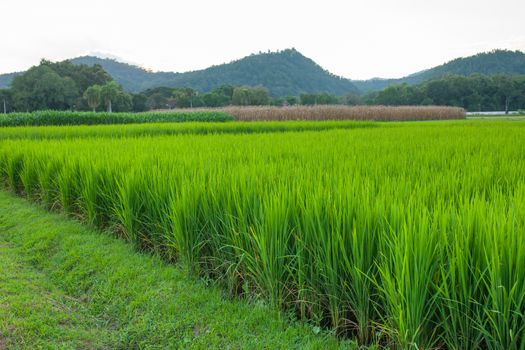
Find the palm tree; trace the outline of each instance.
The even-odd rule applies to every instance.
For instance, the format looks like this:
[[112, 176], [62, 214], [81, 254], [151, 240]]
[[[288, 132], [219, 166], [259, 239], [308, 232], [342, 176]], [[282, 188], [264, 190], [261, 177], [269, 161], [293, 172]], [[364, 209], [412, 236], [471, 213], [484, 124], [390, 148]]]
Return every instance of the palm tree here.
[[111, 81], [101, 87], [101, 96], [104, 100], [105, 103], [107, 107], [107, 112], [111, 113], [112, 111], [112, 100], [113, 100], [117, 97], [119, 90], [119, 86], [113, 81]]
[[90, 108], [92, 108], [93, 112], [95, 112], [97, 107], [100, 105], [101, 99], [101, 90], [102, 90], [101, 86], [97, 85], [94, 85], [89, 87], [84, 91], [83, 97], [87, 102]]

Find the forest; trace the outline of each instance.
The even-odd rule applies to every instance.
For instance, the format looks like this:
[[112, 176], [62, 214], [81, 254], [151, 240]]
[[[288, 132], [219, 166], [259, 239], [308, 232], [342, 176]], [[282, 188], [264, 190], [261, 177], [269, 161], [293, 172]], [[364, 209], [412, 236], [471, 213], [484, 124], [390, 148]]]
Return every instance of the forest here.
[[168, 87], [154, 87], [138, 93], [127, 92], [98, 64], [91, 66], [64, 61], [56, 63], [43, 59], [40, 64], [17, 76], [13, 79], [9, 88], [0, 89], [0, 108], [4, 113], [15, 112], [28, 112], [40, 110], [64, 110], [122, 112], [141, 112], [151, 110], [202, 107], [251, 106], [272, 105], [277, 106], [300, 105], [384, 105], [388, 106], [411, 105], [429, 105], [461, 107], [471, 112], [482, 111], [508, 111], [525, 109], [525, 75], [487, 75], [475, 73], [467, 76], [452, 74], [430, 79], [418, 84], [399, 83], [387, 87], [382, 90], [365, 93], [358, 93], [353, 90], [341, 95], [336, 95], [321, 91], [314, 93], [303, 92], [295, 96], [274, 97], [266, 86], [237, 86], [225, 84], [206, 92], [189, 87], [176, 88]]

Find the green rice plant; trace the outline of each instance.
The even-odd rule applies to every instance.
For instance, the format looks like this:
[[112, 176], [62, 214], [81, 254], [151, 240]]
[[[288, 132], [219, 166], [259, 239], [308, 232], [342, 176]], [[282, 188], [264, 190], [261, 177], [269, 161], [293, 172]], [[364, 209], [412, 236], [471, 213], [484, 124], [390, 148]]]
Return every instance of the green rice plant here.
[[20, 172], [23, 168], [23, 155], [17, 155], [6, 159], [5, 167], [4, 172], [6, 176], [6, 182], [10, 190], [16, 193], [21, 190], [21, 181], [19, 177]]
[[77, 211], [78, 214], [77, 202], [78, 194], [79, 190], [77, 181], [80, 176], [77, 163], [70, 162], [64, 165], [60, 170], [57, 175], [56, 180], [56, 185], [58, 189], [59, 199], [60, 204], [63, 211], [67, 213], [72, 214]]
[[374, 309], [373, 301], [378, 292], [373, 282], [377, 275], [377, 267], [375, 263], [380, 241], [380, 227], [384, 225], [381, 215], [383, 211], [382, 204], [376, 202], [374, 207], [364, 206], [360, 200], [365, 199], [367, 203], [372, 203], [372, 198], [374, 191], [370, 184], [358, 178], [354, 181], [361, 184], [359, 188], [362, 194], [347, 196], [345, 202], [339, 203], [338, 207], [343, 208], [339, 217], [335, 217], [342, 227], [338, 245], [340, 252], [342, 295], [341, 299], [347, 302], [347, 327], [351, 334], [355, 335], [361, 344], [367, 344], [371, 342], [374, 336], [374, 323], [378, 321], [378, 316]]
[[142, 218], [142, 213], [145, 204], [141, 192], [140, 168], [129, 172], [116, 183], [117, 200], [115, 201], [114, 212], [120, 226], [120, 231], [119, 233], [123, 235], [125, 239], [133, 243], [136, 247], [149, 246], [146, 236], [142, 236], [142, 229], [143, 223]]
[[[525, 317], [525, 236], [522, 228], [524, 211], [522, 196], [518, 196], [518, 201], [512, 200], [512, 208], [507, 200], [501, 193], [496, 193], [495, 205], [499, 210], [492, 210], [487, 213], [484, 222], [488, 225], [485, 236], [484, 250], [487, 267], [487, 275], [485, 281], [488, 292], [487, 307], [483, 309], [486, 322], [482, 331], [487, 349], [525, 349], [525, 325], [524, 321]], [[518, 194], [523, 194], [523, 184], [516, 189]]]
[[100, 200], [99, 197], [101, 192], [99, 186], [100, 174], [92, 171], [83, 171], [79, 173], [79, 192], [78, 204], [85, 221], [90, 225], [95, 226], [101, 226], [100, 217], [99, 219], [97, 204]]
[[50, 209], [54, 209], [57, 207], [58, 197], [58, 190], [56, 186], [54, 180], [60, 168], [60, 163], [55, 160], [49, 161], [44, 158], [39, 160], [38, 162], [30, 163], [30, 165], [37, 166], [39, 170], [38, 175], [39, 193], [40, 200], [44, 207]]
[[32, 159], [32, 155], [28, 154], [23, 162], [23, 167], [20, 171], [19, 175], [22, 187], [23, 187], [26, 196], [30, 199], [36, 199], [36, 194], [38, 183], [38, 173], [33, 164], [39, 160], [35, 159]]
[[319, 308], [315, 317], [320, 322], [327, 322], [324, 312], [325, 308], [329, 310], [330, 320], [332, 327], [336, 328], [341, 324], [343, 315], [341, 313], [340, 283], [339, 274], [340, 258], [339, 253], [341, 252], [337, 247], [337, 238], [340, 232], [337, 228], [332, 226], [329, 210], [333, 208], [333, 204], [324, 202], [325, 197], [324, 193], [325, 189], [320, 188], [319, 192], [309, 193], [308, 200], [300, 202], [300, 212], [304, 214], [298, 225], [298, 235], [302, 237], [302, 242], [305, 246], [301, 248], [303, 254], [307, 248], [312, 256], [303, 260], [308, 261], [311, 266], [305, 266], [309, 273], [305, 276], [307, 280], [307, 285], [313, 287], [314, 294], [318, 300], [311, 303], [317, 302]]
[[383, 300], [382, 304], [382, 317], [385, 330], [399, 347], [408, 349], [433, 348], [436, 344], [435, 326], [432, 322], [437, 302], [432, 283], [440, 262], [436, 254], [437, 240], [437, 233], [432, 229], [431, 219], [427, 213], [420, 213], [416, 216], [416, 210], [413, 203], [408, 203], [407, 208], [393, 206], [390, 215], [395, 216], [389, 222], [391, 228], [383, 233], [382, 248], [383, 256], [378, 265], [380, 280], [378, 286]]
[[39, 127], [27, 126], [0, 127], [0, 140], [11, 139], [63, 139], [97, 137], [106, 137], [110, 138], [173, 135], [196, 134], [200, 135], [213, 134], [234, 134], [280, 132], [319, 131], [337, 129], [346, 129], [379, 127], [381, 123], [373, 122], [345, 120], [343, 121], [327, 121], [323, 123], [308, 121], [248, 122], [209, 122], [205, 123], [199, 122], [192, 122], [176, 123], [172, 122], [158, 123], [129, 124], [124, 127], [120, 125], [75, 125], [66, 127], [60, 126], [43, 126]]
[[185, 181], [180, 184], [177, 197], [171, 199], [169, 213], [172, 225], [170, 238], [171, 244], [180, 260], [182, 260], [191, 270], [198, 271], [200, 259], [202, 256], [202, 251], [206, 243], [205, 232], [205, 224], [203, 221], [200, 198], [203, 190], [195, 188]]
[[525, 241], [525, 123], [471, 120], [380, 124], [375, 127], [350, 127], [343, 124], [284, 122], [283, 127], [253, 123], [248, 129], [243, 123], [212, 124], [202, 127], [163, 125], [157, 133], [151, 125], [94, 128], [66, 127], [49, 131], [55, 136], [45, 137], [43, 131], [5, 129], [0, 141], [0, 178], [3, 185], [42, 203], [48, 208], [70, 212], [83, 221], [109, 231], [133, 243], [137, 249], [152, 252], [187, 267], [188, 271], [223, 286], [230, 294], [271, 304], [310, 323], [313, 329], [328, 328], [340, 336], [355, 339], [360, 346], [431, 349], [524, 349], [525, 339]]
[[146, 233], [147, 239], [149, 243], [149, 250], [164, 257], [167, 261], [172, 261], [176, 260], [176, 254], [170, 248], [166, 238], [166, 232], [170, 232], [172, 228], [172, 223], [169, 217], [169, 213], [171, 200], [171, 181], [165, 181], [170, 179], [173, 175], [174, 170], [168, 170], [162, 167], [154, 167], [148, 171], [149, 174], [141, 174], [141, 183], [140, 185], [144, 206], [142, 230]]
[[290, 211], [291, 203], [289, 203], [285, 188], [277, 193], [262, 197], [258, 222], [249, 228], [247, 234], [250, 246], [242, 251], [244, 258], [242, 262], [245, 267], [248, 279], [255, 285], [258, 292], [273, 305], [281, 307], [285, 299], [286, 292], [285, 288], [288, 283], [287, 259], [289, 258], [289, 247], [293, 229], [290, 224]]
[[449, 349], [483, 349], [483, 334], [481, 330], [485, 329], [486, 320], [482, 312], [488, 307], [485, 281], [487, 270], [484, 255], [484, 228], [480, 226], [486, 214], [486, 203], [478, 198], [463, 200], [462, 211], [458, 213], [456, 209], [452, 207], [444, 208], [451, 214], [446, 220], [442, 220], [439, 224], [442, 239], [449, 244], [440, 245], [440, 255], [448, 258], [440, 270], [440, 282], [437, 286], [439, 295], [438, 310], [440, 314], [443, 335], [442, 340]]

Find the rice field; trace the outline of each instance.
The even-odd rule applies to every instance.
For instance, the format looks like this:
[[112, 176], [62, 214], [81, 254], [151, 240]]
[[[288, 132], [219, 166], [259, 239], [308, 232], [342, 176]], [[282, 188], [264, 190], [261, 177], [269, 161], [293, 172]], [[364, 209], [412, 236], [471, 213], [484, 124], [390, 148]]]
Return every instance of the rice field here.
[[116, 127], [112, 125], [78, 125], [65, 127], [61, 126], [45, 126], [41, 127], [21, 126], [0, 128], [0, 140], [5, 139], [52, 139], [98, 137], [108, 137], [113, 138], [192, 134], [196, 135], [217, 134], [264, 133], [302, 131], [316, 131], [338, 129], [371, 128], [381, 126], [376, 122], [345, 120], [341, 121], [325, 121], [321, 123], [313, 121], [291, 121], [261, 122], [256, 121], [248, 123], [202, 122], [167, 123], [151, 123], [126, 125], [126, 127]]
[[115, 130], [141, 126], [113, 126], [116, 137], [85, 134], [81, 137], [44, 137], [10, 137], [17, 129], [4, 129], [0, 141], [0, 178], [6, 188], [55, 211], [63, 211], [92, 226], [106, 229], [132, 243], [136, 248], [163, 256], [166, 260], [187, 266], [189, 272], [214, 280], [232, 295], [266, 302], [318, 327], [330, 329], [339, 336], [354, 339], [361, 345], [405, 349], [525, 349], [525, 123], [505, 121], [448, 121], [436, 122], [378, 124], [374, 127], [290, 130], [283, 132], [246, 133], [242, 131], [225, 133], [125, 134]]

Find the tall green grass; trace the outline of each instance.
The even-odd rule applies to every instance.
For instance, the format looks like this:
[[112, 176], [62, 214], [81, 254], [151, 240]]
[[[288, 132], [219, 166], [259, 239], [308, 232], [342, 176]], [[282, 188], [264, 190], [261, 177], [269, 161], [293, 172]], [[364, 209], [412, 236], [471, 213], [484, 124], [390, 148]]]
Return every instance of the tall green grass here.
[[217, 281], [233, 295], [264, 300], [320, 327], [332, 328], [339, 335], [357, 339], [361, 345], [376, 344], [390, 348], [411, 349], [525, 349], [525, 124], [493, 122], [406, 124], [385, 128], [358, 128], [351, 130], [302, 131], [285, 133], [157, 136], [110, 138], [4, 140], [0, 144], [0, 177], [6, 187], [54, 209], [64, 211], [88, 223], [111, 229], [140, 249], [157, 253], [170, 261], [182, 261], [192, 271]]

